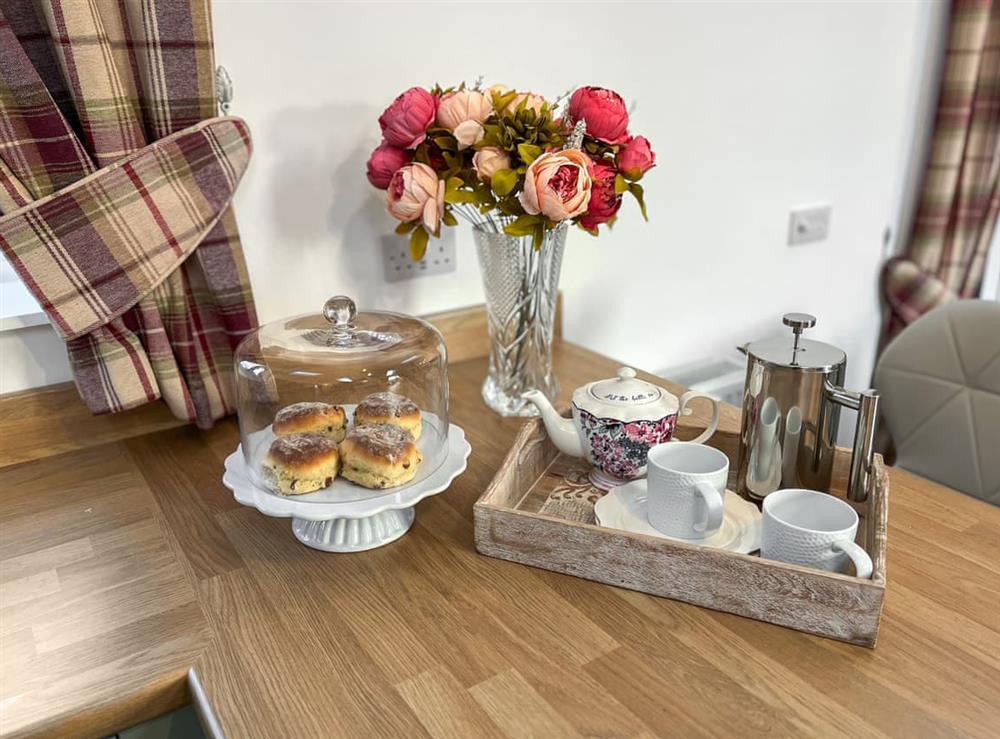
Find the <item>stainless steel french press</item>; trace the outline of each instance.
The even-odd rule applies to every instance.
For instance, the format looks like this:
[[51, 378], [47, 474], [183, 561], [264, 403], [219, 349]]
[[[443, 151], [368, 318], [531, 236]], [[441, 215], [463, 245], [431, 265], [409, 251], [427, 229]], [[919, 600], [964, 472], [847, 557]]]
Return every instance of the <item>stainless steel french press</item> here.
[[848, 407], [858, 411], [847, 491], [848, 500], [862, 501], [867, 497], [873, 461], [873, 444], [879, 394], [874, 390], [855, 392], [843, 388], [847, 358], [845, 352], [829, 344], [802, 338], [802, 332], [816, 324], [816, 317], [801, 313], [788, 313], [782, 319], [792, 330], [790, 335], [751, 343], [744, 348], [748, 360], [742, 412], [742, 423], [737, 472], [737, 493], [757, 503], [774, 490], [793, 487], [829, 491], [841, 408]]

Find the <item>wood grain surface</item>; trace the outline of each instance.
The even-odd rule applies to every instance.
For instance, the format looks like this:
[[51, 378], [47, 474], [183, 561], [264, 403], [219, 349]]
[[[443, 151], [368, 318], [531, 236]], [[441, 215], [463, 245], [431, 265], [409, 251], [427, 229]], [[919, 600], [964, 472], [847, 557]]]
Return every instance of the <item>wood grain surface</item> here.
[[[705, 736], [996, 737], [1000, 729], [1000, 510], [904, 472], [892, 470], [885, 607], [877, 650], [871, 651], [760, 622], [479, 555], [475, 550], [471, 509], [496, 472], [522, 423], [488, 413], [479, 395], [486, 364], [480, 357], [452, 365], [452, 419], [465, 428], [474, 449], [468, 469], [446, 493], [420, 502], [412, 532], [388, 547], [357, 555], [330, 555], [303, 547], [292, 536], [288, 519], [271, 519], [236, 504], [221, 482], [222, 460], [238, 443], [237, 423], [230, 419], [209, 432], [175, 427], [68, 451], [52, 446], [42, 457], [0, 469], [0, 733], [4, 736], [103, 736], [188, 701], [183, 674], [195, 667], [228, 737], [602, 737]], [[577, 384], [613, 373], [616, 362], [560, 342], [555, 361], [565, 400]], [[738, 430], [736, 409], [725, 410], [723, 429]]]

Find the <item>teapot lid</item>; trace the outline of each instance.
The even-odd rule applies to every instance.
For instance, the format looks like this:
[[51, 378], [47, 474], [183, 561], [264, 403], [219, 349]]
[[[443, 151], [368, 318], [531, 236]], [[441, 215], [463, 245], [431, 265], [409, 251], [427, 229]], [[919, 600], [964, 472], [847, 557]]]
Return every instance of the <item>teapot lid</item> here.
[[753, 342], [746, 347], [747, 352], [757, 359], [772, 365], [809, 371], [828, 371], [846, 363], [846, 352], [827, 343], [800, 338], [804, 329], [813, 327], [817, 320], [813, 315], [802, 313], [788, 313], [783, 316], [783, 323], [792, 329], [792, 334]]
[[636, 371], [630, 367], [623, 367], [618, 370], [616, 378], [611, 378], [594, 382], [588, 387], [588, 394], [594, 399], [600, 402], [623, 406], [636, 406], [656, 402], [662, 398], [664, 391], [657, 386], [636, 377]]

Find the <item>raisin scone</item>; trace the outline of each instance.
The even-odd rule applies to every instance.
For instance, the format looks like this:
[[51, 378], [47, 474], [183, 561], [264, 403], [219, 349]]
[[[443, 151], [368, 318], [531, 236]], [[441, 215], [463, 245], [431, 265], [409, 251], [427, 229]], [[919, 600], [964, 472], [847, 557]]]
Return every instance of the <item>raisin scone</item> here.
[[372, 424], [380, 424], [397, 426], [411, 433], [414, 440], [419, 439], [422, 427], [420, 410], [415, 403], [405, 396], [390, 392], [378, 392], [370, 395], [363, 399], [357, 406], [354, 413], [354, 426], [360, 426]]
[[301, 433], [278, 437], [272, 444], [262, 464], [262, 474], [265, 484], [275, 492], [284, 495], [297, 495], [313, 492], [329, 486], [338, 475], [340, 456], [337, 443], [328, 436], [312, 433]]
[[278, 410], [272, 425], [273, 433], [279, 437], [299, 433], [314, 433], [327, 436], [338, 442], [342, 441], [346, 435], [347, 417], [343, 407], [320, 402], [299, 402]]
[[384, 424], [374, 424], [354, 427], [341, 444], [342, 472], [343, 477], [367, 488], [382, 489], [399, 486], [413, 479], [422, 460], [413, 436], [407, 431], [397, 426]]

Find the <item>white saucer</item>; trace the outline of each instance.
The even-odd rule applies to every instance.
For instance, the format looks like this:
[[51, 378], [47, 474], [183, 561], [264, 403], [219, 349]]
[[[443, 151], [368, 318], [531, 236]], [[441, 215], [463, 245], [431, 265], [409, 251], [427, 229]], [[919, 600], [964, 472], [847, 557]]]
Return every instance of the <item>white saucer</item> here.
[[760, 550], [762, 517], [756, 506], [729, 490], [726, 491], [724, 503], [724, 519], [720, 528], [708, 537], [697, 539], [682, 539], [666, 535], [652, 526], [647, 519], [647, 483], [644, 478], [612, 489], [594, 504], [594, 512], [598, 525], [702, 546], [724, 549], [746, 554]]

